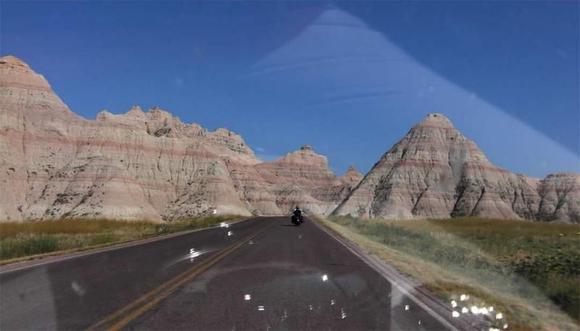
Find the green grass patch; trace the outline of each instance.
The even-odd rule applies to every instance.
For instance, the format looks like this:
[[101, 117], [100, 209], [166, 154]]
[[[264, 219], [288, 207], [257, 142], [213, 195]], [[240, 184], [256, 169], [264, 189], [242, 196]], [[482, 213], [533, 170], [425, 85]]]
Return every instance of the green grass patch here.
[[27, 257], [50, 253], [65, 252], [104, 246], [112, 244], [148, 238], [160, 235], [213, 226], [223, 222], [241, 219], [237, 216], [208, 216], [163, 223], [157, 223], [141, 221], [128, 221], [72, 219], [44, 221], [10, 222], [0, 223], [0, 263], [12, 262]]
[[513, 322], [510, 329], [579, 329], [580, 313], [580, 226], [574, 225], [469, 218], [442, 220], [421, 220], [387, 221], [363, 220], [347, 217], [333, 217], [326, 223], [345, 236], [376, 253], [405, 273], [419, 280], [427, 287], [443, 298], [449, 299], [458, 293], [467, 292], [481, 302], [493, 303], [509, 314]]

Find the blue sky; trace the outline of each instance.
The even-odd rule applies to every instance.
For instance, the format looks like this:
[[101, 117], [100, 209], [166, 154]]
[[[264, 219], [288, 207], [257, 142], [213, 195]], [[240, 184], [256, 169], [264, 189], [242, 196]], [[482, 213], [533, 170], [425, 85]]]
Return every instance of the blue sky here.
[[55, 90], [75, 112], [92, 119], [103, 108], [118, 114], [137, 104], [143, 107], [161, 106], [188, 122], [195, 122], [211, 129], [226, 127], [240, 133], [262, 158], [271, 159], [309, 143], [328, 157], [332, 168], [341, 174], [351, 163], [366, 172], [378, 158], [429, 112], [445, 112], [462, 132], [476, 141], [494, 163], [514, 171], [540, 177], [555, 171], [580, 171], [579, 2], [470, 2], [466, 1], [406, 2], [115, 2], [23, 2], [1, 1], [0, 6], [0, 53], [18, 56], [47, 78]]

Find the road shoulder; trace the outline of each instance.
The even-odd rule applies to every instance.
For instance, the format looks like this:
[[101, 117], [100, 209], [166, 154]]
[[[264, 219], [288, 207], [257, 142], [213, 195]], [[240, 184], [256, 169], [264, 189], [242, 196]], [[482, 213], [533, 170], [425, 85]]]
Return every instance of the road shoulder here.
[[458, 319], [452, 318], [452, 309], [447, 305], [423, 287], [419, 283], [408, 277], [402, 274], [396, 269], [385, 261], [374, 255], [351, 239], [347, 238], [330, 226], [329, 221], [318, 218], [312, 222], [323, 231], [344, 246], [355, 255], [376, 271], [383, 277], [397, 287], [418, 305], [451, 330], [480, 330], [481, 328], [479, 321], [472, 319]]

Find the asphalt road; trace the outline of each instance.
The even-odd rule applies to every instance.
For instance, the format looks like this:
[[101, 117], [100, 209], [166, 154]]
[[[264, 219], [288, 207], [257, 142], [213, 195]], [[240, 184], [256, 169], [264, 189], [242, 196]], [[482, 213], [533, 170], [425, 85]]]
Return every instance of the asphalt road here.
[[0, 330], [58, 329], [62, 330], [95, 329], [168, 330], [190, 329], [201, 330], [359, 330], [446, 330], [445, 326], [403, 294], [394, 286], [330, 236], [309, 221], [298, 227], [292, 226], [287, 218], [258, 218], [220, 228], [211, 229], [144, 244], [11, 271], [0, 272]]

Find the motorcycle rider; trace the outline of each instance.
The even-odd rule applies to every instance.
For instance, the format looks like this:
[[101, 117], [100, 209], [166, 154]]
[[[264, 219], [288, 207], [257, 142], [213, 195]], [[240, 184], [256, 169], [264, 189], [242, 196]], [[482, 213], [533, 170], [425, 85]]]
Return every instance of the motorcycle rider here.
[[302, 220], [302, 212], [299, 207], [300, 206], [296, 206], [293, 212], [293, 214], [298, 220]]

